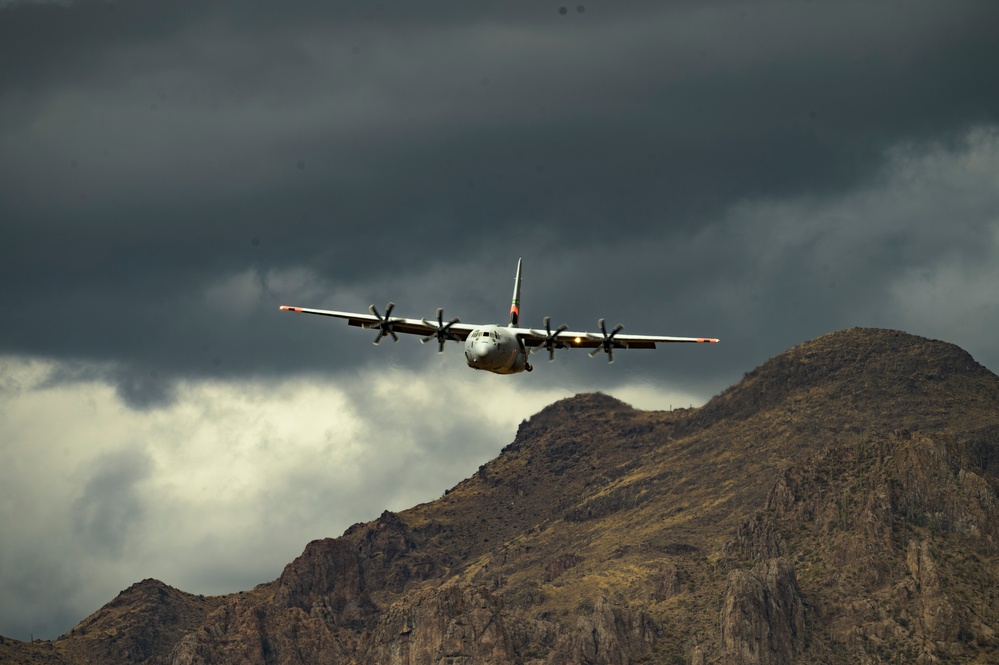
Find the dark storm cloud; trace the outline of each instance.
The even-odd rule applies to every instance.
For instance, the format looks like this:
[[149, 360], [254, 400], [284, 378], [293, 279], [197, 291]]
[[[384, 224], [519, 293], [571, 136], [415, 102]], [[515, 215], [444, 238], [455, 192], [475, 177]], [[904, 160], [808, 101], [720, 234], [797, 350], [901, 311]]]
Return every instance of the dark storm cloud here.
[[[328, 3], [78, 2], [66, 6], [21, 4], [6, 8], [0, 27], [0, 59], [17, 64], [0, 74], [0, 216], [4, 218], [0, 302], [8, 318], [0, 337], [4, 352], [113, 362], [120, 396], [133, 406], [164, 404], [179, 376], [239, 376], [353, 366], [357, 347], [332, 343], [335, 323], [291, 320], [276, 313], [280, 301], [347, 309], [408, 295], [406, 315], [428, 315], [441, 304], [468, 320], [499, 318], [515, 256], [529, 256], [526, 300], [535, 324], [558, 307], [573, 326], [592, 328], [598, 315], [628, 317], [631, 332], [764, 336], [768, 323], [748, 332], [723, 300], [707, 300], [723, 279], [744, 280], [748, 263], [729, 211], [743, 201], [802, 198], [833, 200], [884, 175], [886, 150], [901, 142], [958, 144], [972, 127], [997, 121], [999, 47], [991, 31], [999, 12], [992, 3], [863, 3], [829, 6], [812, 3], [651, 3], [588, 5], [582, 14], [532, 3], [436, 4], [431, 12], [408, 3]], [[790, 286], [806, 267], [791, 260], [777, 269]], [[769, 314], [793, 294], [756, 294]], [[704, 371], [699, 352], [676, 367], [680, 374]], [[804, 333], [807, 310], [777, 320]], [[713, 244], [696, 254], [684, 249], [707, 231]], [[730, 364], [746, 345], [717, 353], [715, 362]]]

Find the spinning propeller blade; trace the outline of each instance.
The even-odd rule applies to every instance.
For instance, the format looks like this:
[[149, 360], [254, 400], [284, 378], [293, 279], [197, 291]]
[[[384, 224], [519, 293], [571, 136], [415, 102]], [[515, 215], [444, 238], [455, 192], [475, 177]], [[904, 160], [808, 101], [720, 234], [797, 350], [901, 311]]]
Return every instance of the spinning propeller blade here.
[[395, 305], [393, 302], [389, 302], [386, 307], [386, 311], [384, 317], [379, 313], [373, 304], [369, 306], [370, 312], [380, 320], [374, 325], [379, 331], [372, 344], [378, 345], [383, 337], [391, 335], [394, 341], [398, 342], [398, 337], [395, 332], [393, 325], [396, 321], [390, 318], [393, 309]]
[[[420, 340], [424, 344], [436, 338], [439, 345], [439, 349], [438, 353], [443, 353], [445, 341], [449, 340], [458, 341], [460, 340], [450, 332], [451, 326], [459, 322], [459, 318], [455, 317], [445, 324], [443, 321], [443, 312], [442, 308], [437, 308], [437, 326], [434, 332]], [[422, 318], [423, 323], [429, 326], [431, 323]]]
[[605, 319], [602, 318], [598, 321], [602, 336], [599, 347], [595, 348], [588, 356], [595, 357], [601, 350], [608, 355], [608, 362], [612, 364], [614, 360], [613, 351], [614, 347], [628, 348], [626, 343], [621, 341], [615, 341], [614, 336], [624, 328], [622, 324], [616, 325], [610, 333], [607, 333], [605, 326]]
[[544, 319], [546, 334], [541, 346], [549, 352], [549, 361], [552, 362], [555, 360], [555, 348], [565, 348], [565, 344], [560, 341], [557, 338], [560, 333], [569, 328], [564, 323], [553, 333], [550, 326], [550, 317], [546, 316]]

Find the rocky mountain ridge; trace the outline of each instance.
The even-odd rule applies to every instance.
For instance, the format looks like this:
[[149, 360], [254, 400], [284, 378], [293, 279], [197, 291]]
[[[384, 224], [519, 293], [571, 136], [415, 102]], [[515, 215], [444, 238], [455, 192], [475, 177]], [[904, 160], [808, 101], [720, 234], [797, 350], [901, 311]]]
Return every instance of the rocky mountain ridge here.
[[57, 641], [42, 643], [0, 642], [2, 662], [241, 663], [710, 663], [997, 662], [999, 656], [999, 379], [956, 346], [887, 330], [850, 329], [814, 339], [771, 359], [700, 409], [641, 412], [605, 395], [581, 395], [552, 404], [525, 422], [501, 454], [438, 500], [351, 527], [341, 537], [316, 540], [274, 580], [247, 592], [212, 599], [188, 595], [154, 581], [139, 582]]

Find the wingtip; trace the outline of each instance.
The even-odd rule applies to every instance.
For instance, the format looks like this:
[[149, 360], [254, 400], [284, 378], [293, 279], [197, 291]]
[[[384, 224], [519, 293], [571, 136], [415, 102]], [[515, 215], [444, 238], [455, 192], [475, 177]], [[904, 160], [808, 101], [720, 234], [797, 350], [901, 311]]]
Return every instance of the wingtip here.
[[719, 339], [715, 338], [699, 338], [697, 341], [701, 343], [719, 343], [720, 341]]
[[279, 307], [279, 310], [283, 311], [287, 311], [302, 312], [301, 308], [289, 306], [285, 306], [283, 305]]

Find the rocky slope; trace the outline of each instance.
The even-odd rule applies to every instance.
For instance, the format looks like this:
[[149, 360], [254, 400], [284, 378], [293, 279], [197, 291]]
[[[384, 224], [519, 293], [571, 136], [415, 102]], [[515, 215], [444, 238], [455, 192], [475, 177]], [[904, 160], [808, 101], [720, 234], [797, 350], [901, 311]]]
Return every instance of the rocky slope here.
[[553, 404], [527, 421], [498, 457], [436, 501], [349, 528], [340, 538], [312, 541], [278, 579], [241, 594], [203, 600], [150, 580], [134, 586], [64, 637], [47, 643], [0, 642], [0, 661], [71, 663], [475, 663], [794, 663], [999, 662], [999, 379], [956, 346], [884, 330], [853, 329], [820, 337], [771, 359], [700, 409], [644, 413], [604, 395], [582, 395]]

